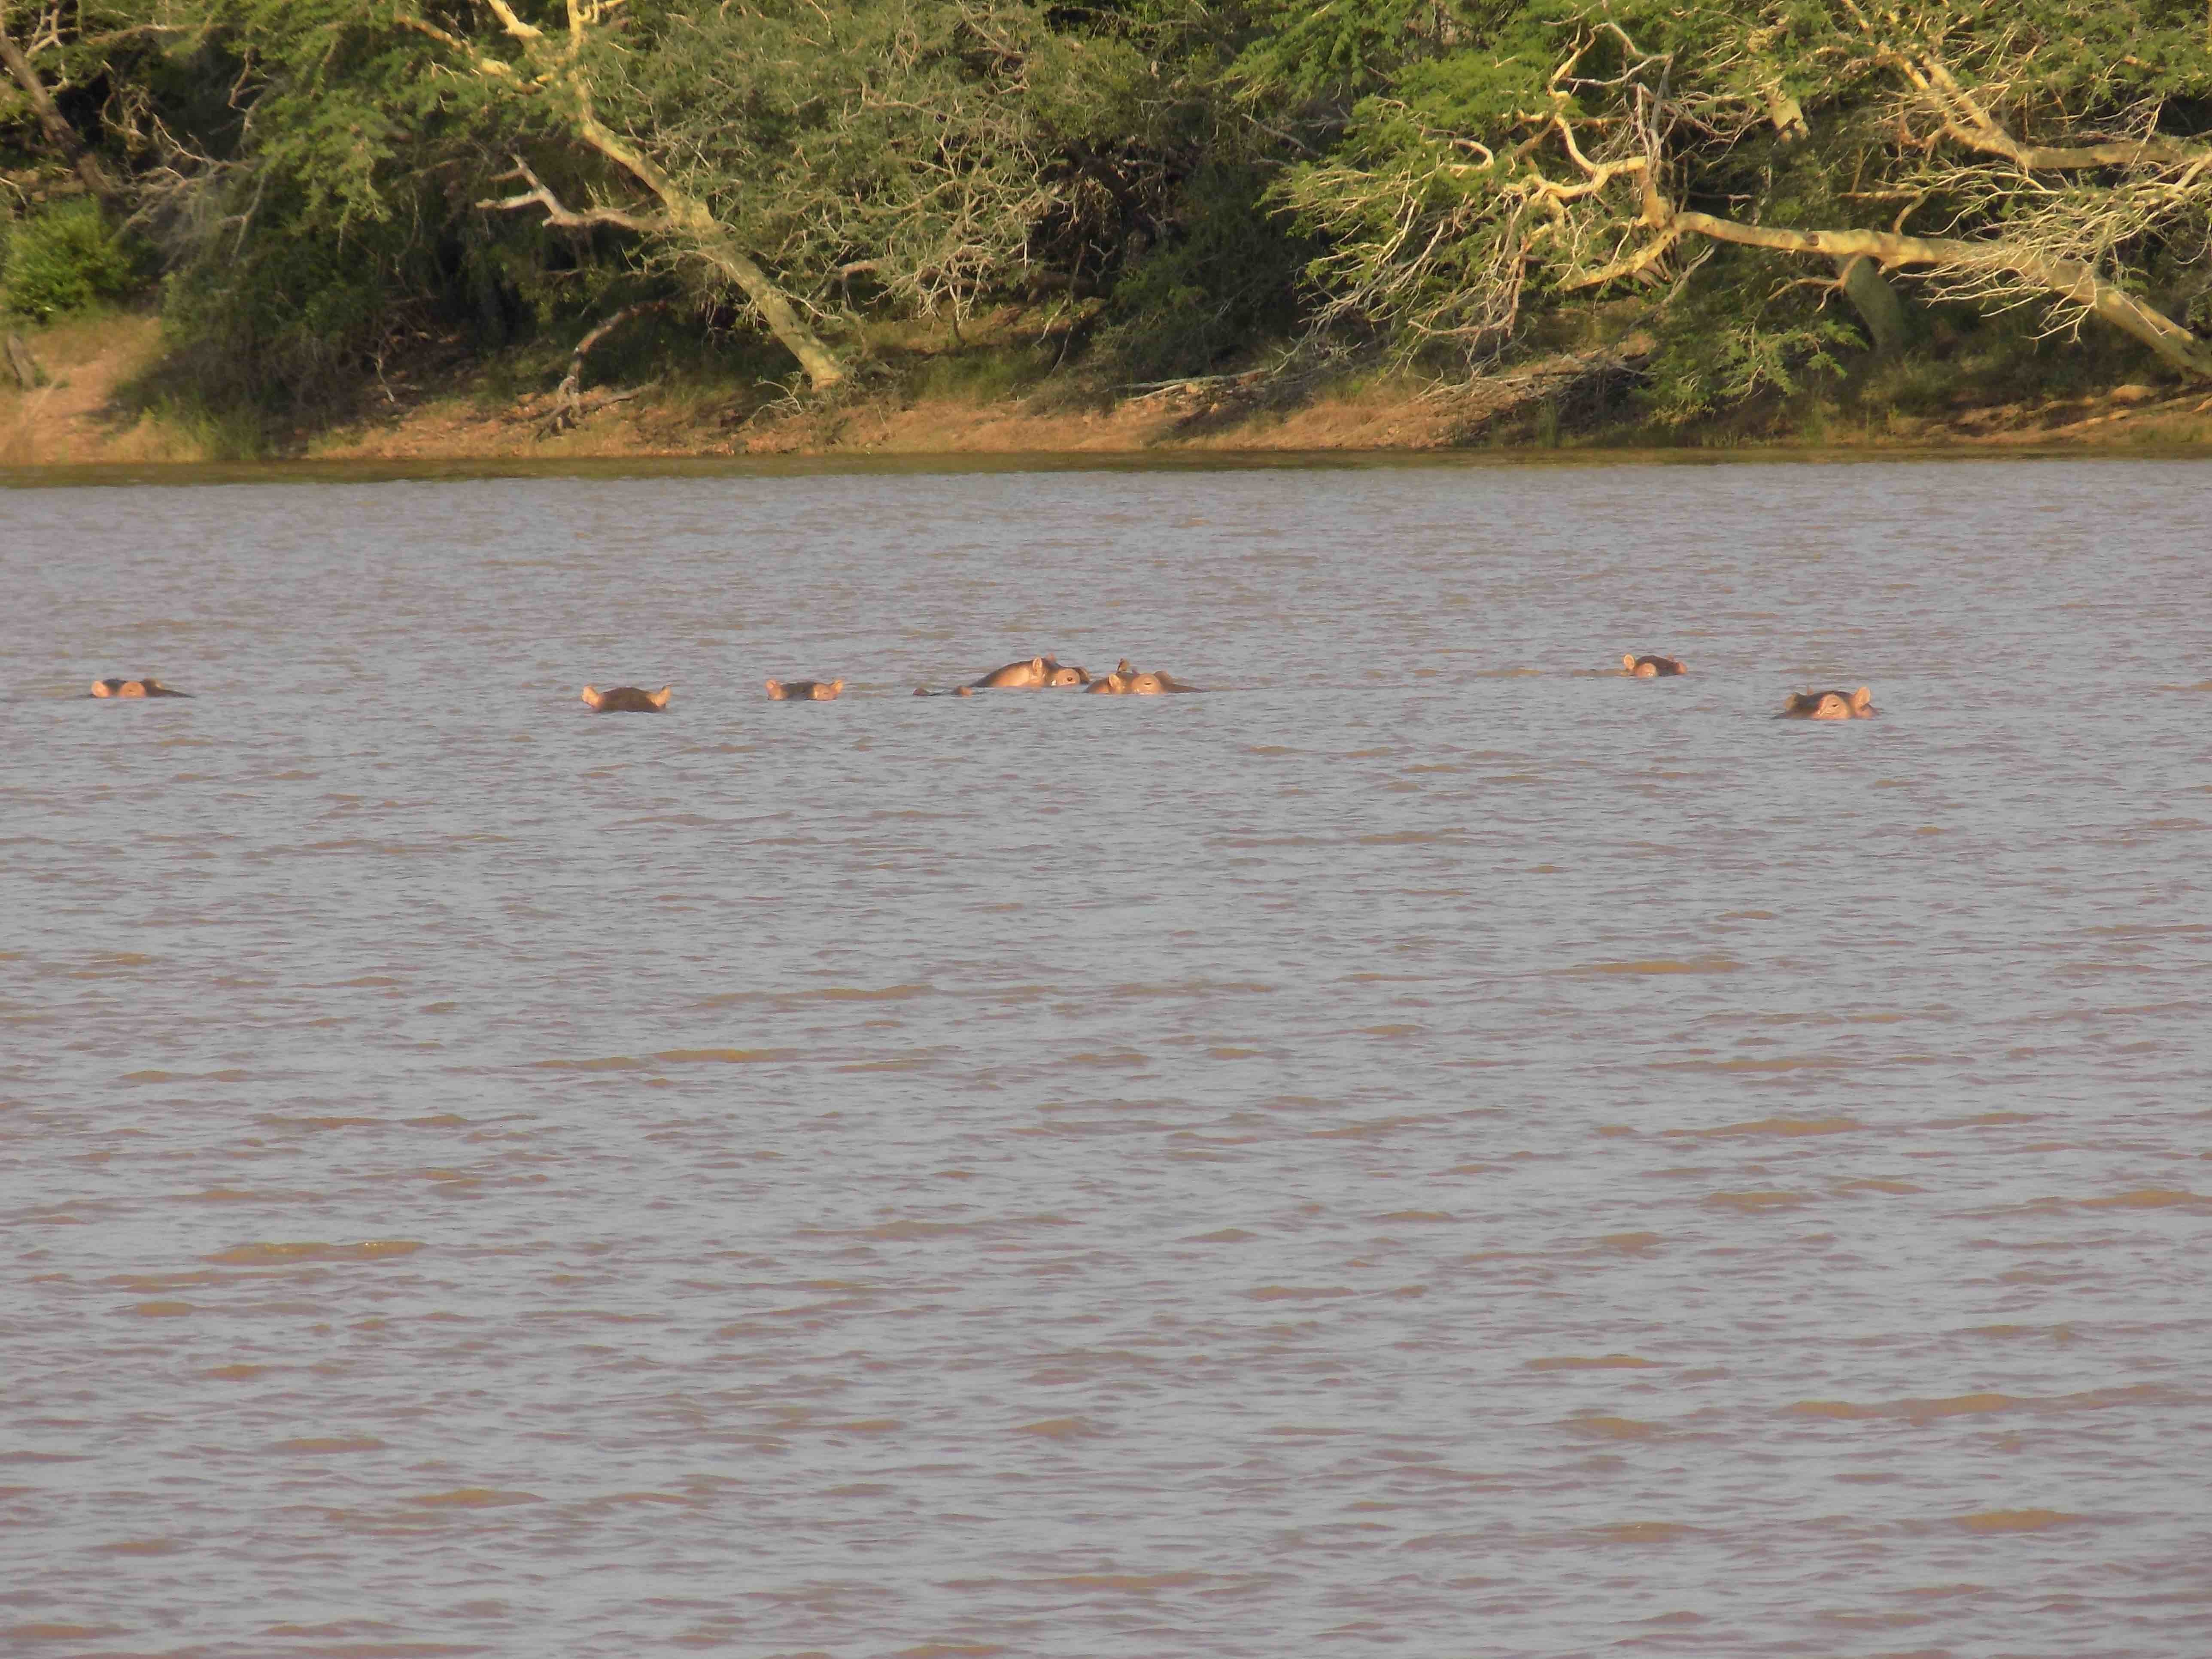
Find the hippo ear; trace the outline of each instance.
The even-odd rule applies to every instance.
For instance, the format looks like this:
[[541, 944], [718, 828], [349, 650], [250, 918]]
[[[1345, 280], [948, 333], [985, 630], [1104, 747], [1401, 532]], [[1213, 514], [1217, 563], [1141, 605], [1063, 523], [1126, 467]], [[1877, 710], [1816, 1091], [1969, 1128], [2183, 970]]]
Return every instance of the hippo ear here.
[[1856, 709], [1863, 709], [1870, 706], [1871, 701], [1870, 688], [1863, 685], [1853, 692], [1850, 699], [1850, 705]]
[[1637, 665], [1637, 660], [1633, 653], [1624, 653], [1622, 659], [1623, 667], [1625, 671], [1632, 672]]
[[841, 693], [846, 683], [841, 678], [833, 680], [830, 684], [829, 689], [832, 694]]
[[1045, 668], [1045, 659], [1042, 657], [1035, 657], [1030, 660], [1031, 668], [1040, 673], [1043, 672]]

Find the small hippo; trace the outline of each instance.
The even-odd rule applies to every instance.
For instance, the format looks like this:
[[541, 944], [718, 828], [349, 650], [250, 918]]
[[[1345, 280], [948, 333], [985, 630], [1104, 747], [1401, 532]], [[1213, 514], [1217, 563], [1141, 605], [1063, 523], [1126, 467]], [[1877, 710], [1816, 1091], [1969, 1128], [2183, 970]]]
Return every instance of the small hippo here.
[[1623, 654], [1623, 672], [1631, 677], [1646, 678], [1683, 675], [1688, 673], [1687, 665], [1679, 659], [1662, 655], [1649, 654], [1645, 655]]
[[816, 680], [782, 681], [771, 678], [764, 682], [769, 699], [776, 701], [833, 701], [842, 694], [845, 684], [842, 678], [826, 682]]
[[1827, 720], [1844, 720], [1871, 716], [1876, 712], [1872, 706], [1870, 690], [1864, 685], [1851, 692], [1831, 690], [1791, 694], [1778, 717]]
[[650, 693], [634, 686], [619, 686], [603, 691], [587, 684], [582, 688], [581, 700], [597, 712], [660, 712], [665, 708], [672, 692], [672, 686], [665, 686], [657, 692]]
[[190, 698], [191, 695], [167, 687], [150, 676], [136, 679], [103, 678], [92, 683], [89, 695], [95, 698], [142, 699], [167, 697]]

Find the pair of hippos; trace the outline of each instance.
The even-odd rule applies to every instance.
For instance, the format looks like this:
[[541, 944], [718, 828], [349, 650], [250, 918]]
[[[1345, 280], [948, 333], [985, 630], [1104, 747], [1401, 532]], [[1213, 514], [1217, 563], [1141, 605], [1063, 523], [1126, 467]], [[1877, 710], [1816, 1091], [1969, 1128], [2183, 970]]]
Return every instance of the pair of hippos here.
[[1130, 695], [1145, 696], [1194, 692], [1200, 689], [1180, 683], [1164, 672], [1139, 672], [1124, 657], [1112, 672], [1097, 677], [1081, 666], [1060, 665], [1053, 656], [1042, 655], [1004, 665], [970, 683], [945, 692], [933, 692], [927, 687], [916, 687], [915, 696], [967, 696], [980, 690], [1008, 689], [1079, 689], [1090, 695]]
[[[588, 684], [582, 688], [581, 700], [595, 711], [654, 713], [665, 710], [672, 695], [672, 686], [665, 686], [656, 692], [647, 692], [637, 687], [622, 686], [602, 690]], [[770, 678], [765, 683], [769, 696], [774, 701], [830, 701], [841, 695], [845, 684], [842, 678], [830, 681], [807, 680], [787, 682]]]
[[[1864, 685], [1851, 692], [1827, 690], [1791, 694], [1777, 717], [1833, 721], [1869, 717], [1877, 712], [1872, 706], [1870, 690]], [[1677, 659], [1662, 655], [1625, 653], [1622, 659], [1624, 675], [1644, 679], [1685, 675], [1689, 672], [1686, 664]]]

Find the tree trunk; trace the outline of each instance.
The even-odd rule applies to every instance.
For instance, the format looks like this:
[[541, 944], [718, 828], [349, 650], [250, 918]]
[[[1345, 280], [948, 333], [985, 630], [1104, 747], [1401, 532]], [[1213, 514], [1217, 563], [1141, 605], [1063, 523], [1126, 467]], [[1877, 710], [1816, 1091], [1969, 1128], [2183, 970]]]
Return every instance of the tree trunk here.
[[848, 372], [825, 343], [808, 327], [789, 300], [754, 260], [744, 253], [705, 203], [684, 190], [654, 163], [599, 121], [586, 106], [577, 118], [577, 130], [587, 143], [638, 179], [660, 200], [672, 228], [689, 237], [700, 256], [737, 286], [760, 312], [775, 337], [799, 360], [815, 390], [824, 390], [843, 380]]
[[1995, 240], [1930, 238], [1863, 230], [1800, 230], [1746, 225], [1690, 210], [1663, 211], [1657, 222], [1663, 230], [1790, 252], [1822, 255], [1838, 261], [1863, 257], [1886, 270], [1902, 266], [1924, 266], [1963, 273], [2010, 277], [2084, 309], [2144, 343], [2166, 363], [2199, 380], [2212, 380], [2212, 345], [2100, 276], [2087, 264]]
[[119, 211], [124, 204], [119, 191], [70, 125], [61, 115], [33, 65], [6, 30], [6, 5], [0, 3], [0, 61], [23, 91], [49, 144], [72, 167], [84, 185], [102, 204]]
[[1912, 331], [1905, 303], [1880, 270], [1875, 261], [1863, 254], [1836, 260], [1840, 285], [1867, 328], [1878, 356], [1887, 358], [1899, 356], [1909, 343]]
[[20, 387], [27, 392], [35, 389], [45, 378], [40, 366], [21, 335], [11, 331], [5, 337], [5, 355], [9, 368]]

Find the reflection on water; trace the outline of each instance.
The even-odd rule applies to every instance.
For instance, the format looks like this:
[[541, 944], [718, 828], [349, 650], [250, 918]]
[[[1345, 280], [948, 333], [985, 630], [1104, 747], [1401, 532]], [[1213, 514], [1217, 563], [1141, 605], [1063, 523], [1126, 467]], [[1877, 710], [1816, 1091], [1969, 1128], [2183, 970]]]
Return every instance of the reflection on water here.
[[[2212, 1001], [2203, 464], [675, 476], [14, 492], [0, 497], [6, 992], [0, 994], [0, 1646], [13, 1651], [1270, 1655], [1390, 1644], [1412, 1653], [2200, 1653], [2212, 1598], [2207, 1505]], [[1211, 696], [910, 698], [1030, 652], [1170, 668]], [[1771, 719], [1785, 690], [1869, 683], [1882, 716], [1826, 728]], [[585, 682], [678, 687], [665, 716], [593, 716]], [[155, 673], [198, 699], [120, 707], [82, 695], [95, 675]], [[836, 704], [769, 703], [767, 675], [846, 678]], [[1607, 676], [1625, 650], [1681, 654], [1686, 678]]]

